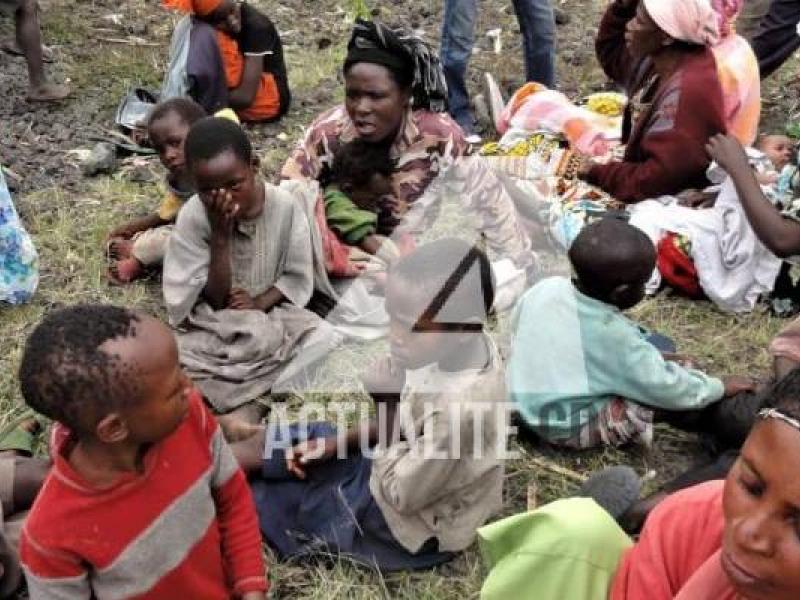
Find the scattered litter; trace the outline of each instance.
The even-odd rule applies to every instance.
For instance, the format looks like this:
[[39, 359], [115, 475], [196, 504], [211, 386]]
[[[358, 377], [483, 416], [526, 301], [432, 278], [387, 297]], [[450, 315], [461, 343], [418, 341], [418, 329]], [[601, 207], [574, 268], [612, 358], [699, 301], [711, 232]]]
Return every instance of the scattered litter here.
[[106, 142], [100, 142], [93, 147], [87, 159], [82, 162], [81, 169], [85, 176], [90, 177], [102, 174], [109, 174], [113, 173], [117, 166], [116, 155], [116, 149], [114, 145]]
[[112, 14], [104, 15], [102, 19], [111, 23], [118, 26], [122, 24], [124, 19], [123, 14], [113, 13]]

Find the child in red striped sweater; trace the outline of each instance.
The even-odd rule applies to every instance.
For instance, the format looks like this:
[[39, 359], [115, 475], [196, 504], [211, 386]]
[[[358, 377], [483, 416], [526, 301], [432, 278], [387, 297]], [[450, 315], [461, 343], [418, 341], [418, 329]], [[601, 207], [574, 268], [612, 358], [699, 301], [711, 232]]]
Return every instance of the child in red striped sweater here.
[[26, 402], [35, 410], [57, 421], [52, 469], [32, 509], [22, 535], [20, 554], [32, 600], [43, 598], [134, 598], [147, 600], [184, 598], [264, 600], [267, 587], [258, 523], [247, 483], [217, 425], [195, 388], [179, 367], [177, 346], [170, 330], [157, 319], [122, 308], [85, 304], [49, 314], [28, 339], [20, 369], [20, 382]]

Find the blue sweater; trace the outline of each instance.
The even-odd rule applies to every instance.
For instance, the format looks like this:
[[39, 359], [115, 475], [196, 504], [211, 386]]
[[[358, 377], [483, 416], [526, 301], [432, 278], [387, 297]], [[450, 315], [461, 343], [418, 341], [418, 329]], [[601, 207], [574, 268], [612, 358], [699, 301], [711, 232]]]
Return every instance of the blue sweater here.
[[584, 295], [565, 277], [552, 277], [538, 283], [522, 297], [514, 315], [514, 331], [511, 356], [507, 370], [508, 388], [526, 423], [545, 439], [558, 440], [572, 436], [606, 404], [618, 396], [655, 408], [674, 410], [700, 409], [721, 398], [725, 391], [722, 382], [699, 371], [685, 368], [674, 362], [665, 360], [657, 349], [647, 341], [645, 331], [626, 317], [615, 307]]

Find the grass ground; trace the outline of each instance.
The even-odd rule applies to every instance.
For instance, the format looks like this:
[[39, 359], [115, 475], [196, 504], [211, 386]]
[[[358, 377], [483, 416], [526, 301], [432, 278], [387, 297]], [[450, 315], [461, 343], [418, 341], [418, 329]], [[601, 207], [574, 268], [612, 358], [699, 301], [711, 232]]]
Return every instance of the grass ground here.
[[[141, 168], [127, 163], [117, 174], [83, 182], [76, 190], [65, 188], [55, 179], [52, 186], [23, 193], [14, 199], [40, 252], [42, 269], [40, 290], [30, 306], [0, 309], [0, 423], [11, 420], [21, 404], [15, 373], [25, 336], [49, 309], [80, 302], [107, 302], [135, 307], [163, 315], [157, 281], [113, 289], [106, 284], [103, 242], [107, 231], [122, 220], [152, 210], [158, 201], [155, 183], [134, 183], [132, 173], [142, 168], [159, 176], [159, 168], [152, 160]], [[150, 2], [132, 0], [128, 2], [45, 0], [44, 32], [48, 43], [56, 45], [61, 61], [55, 69], [70, 79], [77, 92], [73, 102], [89, 111], [75, 127], [108, 123], [119, 98], [132, 84], [156, 85], [163, 69], [171, 21]], [[341, 82], [337, 74], [343, 56], [349, 19], [347, 12], [333, 0], [252, 0], [273, 16], [284, 34], [295, 108], [281, 123], [255, 128], [251, 132], [266, 175], [273, 178], [302, 129], [319, 111], [341, 99]], [[762, 374], [768, 367], [766, 345], [782, 324], [762, 311], [739, 317], [719, 313], [709, 304], [663, 295], [646, 301], [632, 312], [634, 317], [675, 339], [683, 352], [694, 356], [712, 373]], [[448, 599], [476, 597], [485, 570], [474, 548], [451, 563], [432, 572], [381, 576], [332, 559], [330, 564], [311, 567], [285, 564], [272, 567], [275, 598], [371, 598]], [[530, 447], [521, 447], [524, 457], [507, 465], [506, 514], [525, 509], [527, 488], [535, 482], [540, 503], [571, 493], [576, 479], [534, 463], [534, 456], [577, 473], [587, 473], [602, 465], [627, 462], [649, 476], [652, 487], [687, 465], [699, 450], [697, 439], [661, 428], [655, 449], [648, 455], [631, 455], [611, 450], [571, 455]], [[571, 23], [560, 31], [559, 72], [563, 89], [576, 96], [600, 88], [605, 82], [592, 57], [591, 39], [603, 3], [598, 0], [565, 0], [560, 3], [572, 17]], [[521, 69], [510, 2], [485, 2], [480, 31], [502, 25], [509, 55], [501, 60], [484, 50], [474, 56], [474, 72], [489, 68], [506, 80], [513, 80]], [[367, 0], [384, 20], [410, 23], [437, 38], [442, 3], [420, 0], [405, 3]], [[796, 88], [790, 83], [797, 66], [792, 64], [764, 89], [766, 130], [779, 130], [796, 111]], [[344, 380], [355, 378], [366, 354], [356, 348], [337, 356], [334, 371]], [[132, 36], [157, 45], [130, 45], [101, 40]], [[62, 147], [42, 150], [54, 153], [64, 169], [71, 160]], [[0, 21], [0, 33], [9, 33], [8, 23]], [[108, 16], [121, 14], [123, 26]], [[146, 23], [145, 30], [131, 28], [131, 24]]]

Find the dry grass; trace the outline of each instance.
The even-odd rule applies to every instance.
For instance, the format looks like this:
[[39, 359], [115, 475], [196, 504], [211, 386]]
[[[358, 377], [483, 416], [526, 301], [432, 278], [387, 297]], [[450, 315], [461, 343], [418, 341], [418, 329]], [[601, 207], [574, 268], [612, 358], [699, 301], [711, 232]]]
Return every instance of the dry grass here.
[[[123, 175], [90, 181], [80, 193], [68, 193], [56, 187], [15, 199], [40, 252], [42, 268], [41, 287], [32, 304], [18, 308], [0, 307], [0, 423], [10, 420], [21, 405], [15, 374], [25, 336], [44, 314], [55, 307], [81, 302], [107, 302], [135, 307], [163, 315], [158, 281], [122, 288], [110, 288], [105, 281], [104, 237], [110, 228], [126, 218], [152, 210], [158, 201], [156, 185], [132, 183]], [[313, 32], [303, 28], [304, 21], [276, 0], [256, 1], [275, 14], [282, 31], [290, 31], [286, 51], [296, 100], [295, 109], [283, 122], [251, 130], [266, 175], [274, 177], [295, 139], [320, 108], [333, 105], [342, 94], [337, 74], [343, 53], [347, 25], [344, 11], [337, 12], [333, 0], [305, 3], [302, 19], [320, 16]], [[682, 352], [695, 356], [711, 373], [759, 374], [768, 369], [767, 344], [782, 323], [760, 311], [740, 318], [717, 312], [710, 304], [663, 296], [648, 300], [632, 312], [636, 319], [676, 339]], [[477, 597], [484, 569], [474, 548], [445, 567], [426, 573], [383, 575], [365, 571], [340, 560], [317, 566], [282, 564], [272, 566], [275, 598], [371, 598], [448, 599]], [[128, 85], [135, 83], [155, 84], [163, 61], [163, 49], [80, 48], [87, 30], [86, 3], [51, 0], [45, 19], [48, 38], [65, 46], [66, 55], [74, 49], [78, 58], [68, 64], [67, 73], [78, 87], [90, 87], [106, 118]], [[630, 455], [612, 449], [569, 455], [540, 448], [522, 447], [523, 453], [531, 453], [584, 474], [604, 465], [626, 462], [653, 476], [650, 486], [666, 479], [688, 464], [699, 448], [695, 438], [659, 428], [656, 447], [650, 455]], [[604, 81], [591, 57], [591, 30], [601, 3], [588, 0], [562, 2], [572, 14], [569, 38], [561, 42], [560, 72], [564, 88], [579, 95], [601, 87]], [[537, 467], [524, 457], [507, 465], [506, 510], [508, 514], [525, 509], [525, 492], [531, 480], [537, 481], [540, 503], [572, 493], [575, 482]], [[350, 346], [333, 356], [319, 377], [334, 389], [353, 387], [359, 369], [375, 351], [375, 346]], [[772, 131], [782, 126], [795, 110], [794, 89], [786, 84], [796, 69], [789, 68], [765, 89], [766, 119]], [[485, 52], [475, 57], [476, 68], [491, 68], [510, 78], [521, 72], [519, 57], [498, 61]], [[485, 29], [499, 19], [513, 32], [508, 9], [492, 5], [480, 26]], [[299, 43], [305, 35], [328, 38], [334, 43], [325, 48]], [[151, 30], [147, 38], [165, 42], [169, 23], [164, 23]], [[399, 10], [397, 3], [372, 1], [389, 17]], [[154, 8], [130, 2], [133, 17]], [[295, 407], [305, 399], [289, 395], [288, 402]], [[435, 16], [440, 3], [423, 3]], [[99, 76], [111, 81], [106, 85], [97, 85]], [[497, 330], [507, 330], [507, 322], [501, 321]], [[313, 399], [330, 400], [324, 393]], [[72, 11], [76, 4], [84, 6], [80, 11]]]

